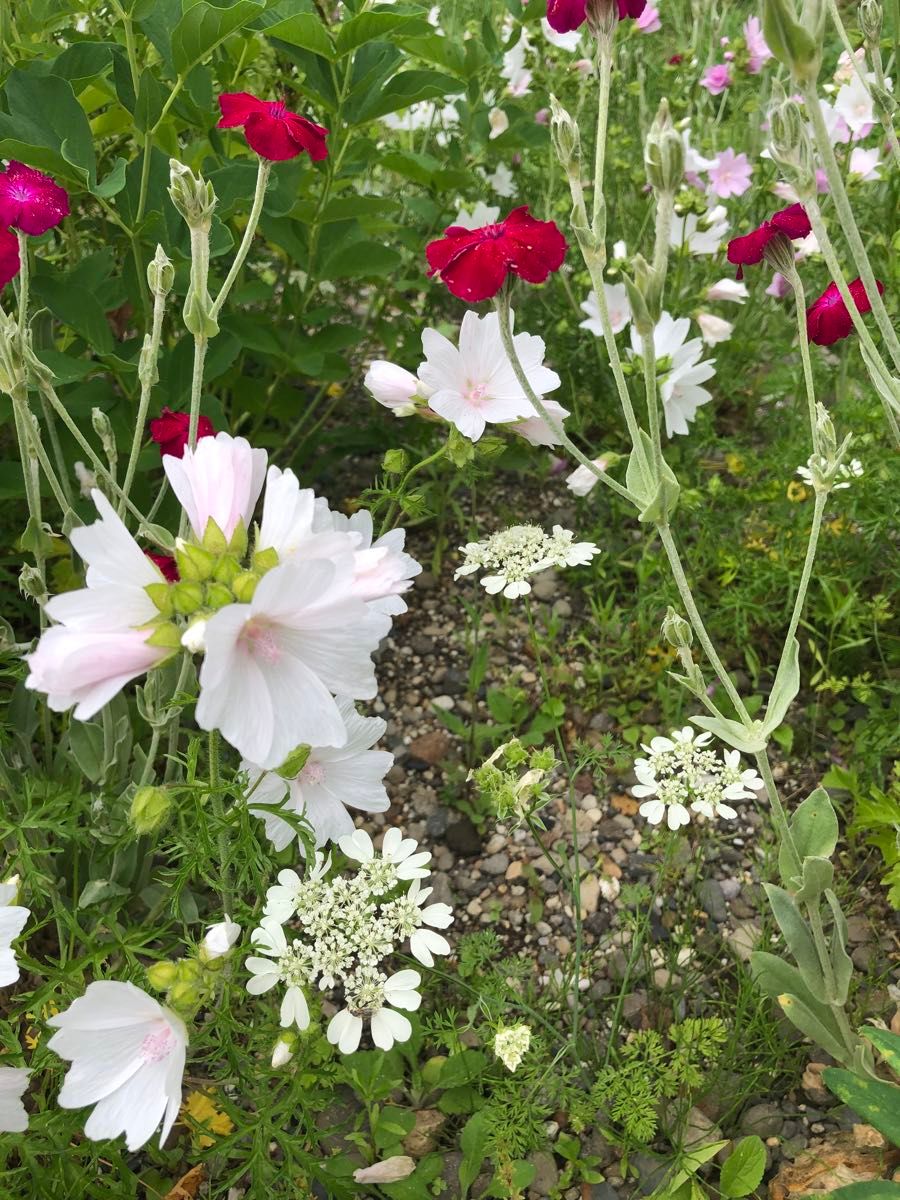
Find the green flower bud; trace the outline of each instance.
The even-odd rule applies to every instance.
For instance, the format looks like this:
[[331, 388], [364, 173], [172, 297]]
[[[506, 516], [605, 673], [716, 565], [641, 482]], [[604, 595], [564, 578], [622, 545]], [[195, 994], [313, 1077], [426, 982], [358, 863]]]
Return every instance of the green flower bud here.
[[277, 552], [274, 548], [270, 547], [262, 550], [256, 550], [253, 555], [251, 560], [253, 570], [261, 576], [273, 568], [278, 565], [279, 560]]
[[181, 649], [181, 632], [176, 625], [170, 622], [163, 621], [156, 625], [151, 635], [146, 640], [146, 644], [175, 651]]
[[194, 582], [205, 582], [212, 577], [216, 562], [214, 555], [208, 550], [200, 546], [179, 540], [174, 555], [181, 579]]
[[667, 610], [661, 629], [662, 635], [670, 645], [676, 648], [689, 648], [692, 642], [693, 634], [690, 624], [683, 618], [670, 606]]
[[155, 256], [148, 266], [147, 271], [147, 279], [150, 292], [156, 296], [165, 297], [173, 288], [175, 273], [174, 267], [161, 245], [157, 245]]
[[858, 10], [860, 27], [866, 40], [872, 43], [878, 43], [881, 35], [883, 20], [883, 12], [882, 5], [876, 0], [861, 0]]
[[151, 600], [160, 613], [167, 618], [173, 616], [175, 611], [173, 598], [170, 584], [165, 581], [144, 586], [145, 590]]
[[195, 984], [202, 979], [203, 969], [201, 965], [196, 959], [190, 958], [184, 958], [177, 961], [177, 980], [181, 983]]
[[175, 982], [169, 990], [167, 998], [168, 1004], [180, 1017], [192, 1017], [204, 1000], [204, 990], [193, 982]]
[[213, 579], [217, 582], [222, 584], [230, 588], [234, 580], [242, 571], [242, 567], [235, 557], [229, 554], [225, 554], [217, 562], [213, 572]]
[[650, 268], [642, 256], [636, 255], [633, 263], [635, 270], [635, 279], [631, 278], [624, 270], [622, 274], [622, 280], [625, 285], [632, 313], [632, 317], [635, 328], [640, 336], [652, 333], [654, 326], [654, 322], [648, 310], [646, 295], [649, 283]]
[[249, 603], [252, 599], [259, 581], [258, 576], [252, 572], [248, 571], [242, 571], [234, 580], [231, 586], [234, 597], [238, 602], [245, 603]]
[[174, 962], [166, 961], [159, 961], [148, 967], [146, 973], [149, 984], [155, 990], [162, 992], [168, 990], [176, 980], [177, 966]]
[[190, 227], [200, 229], [208, 232], [211, 227], [212, 216], [217, 200], [212, 184], [207, 181], [199, 174], [195, 176], [189, 167], [173, 158], [170, 161], [170, 181], [169, 194], [175, 207]]
[[218, 557], [227, 553], [229, 548], [227, 540], [223, 532], [213, 518], [209, 517], [201, 542], [203, 549], [211, 555]]
[[802, 83], [816, 80], [820, 69], [825, 10], [822, 0], [810, 0], [805, 4], [803, 17], [799, 20], [792, 0], [764, 0], [763, 17], [763, 31], [766, 42], [777, 59], [790, 68], [795, 79]]
[[684, 175], [684, 150], [682, 138], [673, 125], [667, 100], [663, 97], [647, 137], [644, 148], [644, 162], [648, 180], [655, 191], [674, 195], [681, 183]]
[[403, 474], [408, 468], [408, 456], [405, 450], [401, 449], [391, 449], [386, 452], [382, 461], [382, 470], [388, 474]]
[[187, 294], [183, 310], [183, 321], [187, 330], [196, 337], [213, 338], [219, 331], [218, 322], [211, 316], [212, 300], [208, 291], [201, 291], [191, 285]]
[[94, 430], [101, 442], [105, 455], [111, 464], [117, 462], [118, 452], [115, 437], [109, 418], [101, 409], [94, 407], [91, 412], [92, 425]]
[[580, 136], [578, 127], [569, 113], [551, 93], [550, 99], [551, 111], [551, 135], [556, 155], [558, 160], [567, 174], [580, 174], [581, 153], [580, 146]]
[[22, 567], [19, 576], [19, 587], [22, 594], [28, 596], [42, 606], [48, 598], [45, 585], [40, 571], [34, 566], [27, 564]]
[[183, 580], [171, 586], [173, 601], [176, 612], [186, 615], [191, 615], [197, 612], [202, 606], [204, 598], [203, 590], [198, 582]]
[[785, 169], [800, 194], [815, 190], [815, 164], [810, 139], [802, 113], [796, 101], [785, 96], [777, 81], [773, 88], [773, 102], [769, 110], [772, 154]]
[[233, 596], [230, 590], [225, 584], [214, 582], [207, 585], [205, 590], [206, 606], [214, 611], [218, 610], [233, 602]]
[[276, 773], [283, 778], [290, 780], [298, 776], [308, 761], [311, 751], [311, 745], [303, 744], [293, 750], [280, 766], [276, 769]]
[[248, 536], [245, 524], [242, 517], [239, 518], [228, 544], [228, 552], [240, 559], [246, 555], [248, 547]]
[[162, 787], [149, 786], [139, 788], [133, 798], [130, 810], [130, 821], [137, 834], [148, 834], [160, 828], [167, 818], [172, 805], [170, 793]]

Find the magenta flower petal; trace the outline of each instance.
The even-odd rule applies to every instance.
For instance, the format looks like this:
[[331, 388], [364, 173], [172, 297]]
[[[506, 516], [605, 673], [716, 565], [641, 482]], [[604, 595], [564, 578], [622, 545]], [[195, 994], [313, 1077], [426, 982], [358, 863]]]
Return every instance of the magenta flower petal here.
[[[828, 346], [847, 337], [853, 331], [852, 319], [836, 285], [833, 281], [822, 294], [807, 310], [807, 333], [810, 340], [819, 345]], [[871, 301], [860, 278], [858, 278], [848, 285], [849, 292], [860, 313], [868, 313], [871, 308]], [[877, 287], [880, 295], [884, 290], [883, 283], [876, 280]]]
[[646, 6], [646, 0], [618, 0], [618, 11], [619, 19], [633, 18], [637, 18], [641, 16]]
[[793, 240], [806, 237], [811, 233], [811, 224], [803, 206], [798, 203], [790, 206], [774, 214], [770, 223]]
[[18, 240], [15, 234], [5, 228], [0, 228], [0, 288], [5, 287], [18, 273], [20, 269], [20, 260]]
[[549, 24], [557, 33], [564, 33], [574, 31], [582, 25], [586, 18], [586, 0], [548, 0], [546, 17]]
[[243, 126], [252, 115], [265, 110], [265, 103], [247, 92], [221, 94], [218, 98], [218, 102], [222, 115], [217, 128], [229, 128]]
[[27, 234], [37, 236], [56, 226], [70, 211], [67, 193], [52, 178], [17, 161], [11, 161], [5, 172], [0, 173], [0, 225], [14, 227]]
[[272, 161], [285, 161], [296, 157], [306, 151], [315, 162], [327, 157], [326, 137], [329, 131], [300, 115], [289, 111], [283, 102], [261, 100], [246, 92], [222, 94], [218, 99], [222, 115], [218, 128], [244, 127], [248, 144], [259, 156]]

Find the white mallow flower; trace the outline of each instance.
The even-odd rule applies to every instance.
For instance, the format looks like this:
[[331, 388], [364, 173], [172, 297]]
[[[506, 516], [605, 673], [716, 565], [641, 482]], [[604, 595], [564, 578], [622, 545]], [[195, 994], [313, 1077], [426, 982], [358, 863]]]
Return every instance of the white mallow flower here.
[[696, 316], [697, 323], [700, 328], [704, 343], [709, 346], [713, 346], [730, 338], [734, 328], [733, 324], [714, 314], [706, 312], [699, 312]]
[[383, 906], [382, 917], [390, 926], [395, 937], [399, 940], [409, 939], [411, 953], [423, 966], [430, 967], [434, 965], [434, 955], [443, 956], [451, 952], [450, 942], [433, 930], [447, 928], [453, 921], [452, 909], [445, 903], [424, 904], [434, 889], [421, 887], [419, 879], [415, 879], [405, 894]]
[[383, 1050], [390, 1050], [394, 1043], [408, 1040], [413, 1029], [407, 1018], [393, 1009], [417, 1010], [421, 1003], [421, 995], [415, 990], [421, 982], [420, 974], [413, 970], [402, 970], [388, 977], [374, 968], [362, 967], [346, 978], [345, 987], [347, 1006], [332, 1018], [327, 1028], [327, 1040], [337, 1046], [341, 1053], [350, 1054], [358, 1048], [362, 1035], [364, 1018], [369, 1017], [372, 1037], [376, 1046]]
[[210, 519], [229, 540], [241, 521], [248, 527], [265, 478], [267, 455], [265, 449], [253, 449], [245, 439], [221, 432], [214, 437], [201, 438], [193, 451], [187, 446], [181, 459], [167, 454], [163, 458], [163, 467], [174, 492], [182, 506], [198, 539], [202, 539]]
[[537, 414], [509, 425], [510, 429], [533, 445], [544, 446], [553, 446], [561, 444], [560, 436], [556, 429], [562, 430], [564, 421], [571, 413], [555, 400], [543, 398], [542, 403], [553, 424]]
[[135, 1151], [145, 1144], [162, 1121], [161, 1146], [179, 1113], [188, 1032], [180, 1018], [130, 982], [96, 981], [67, 1010], [50, 1018], [47, 1023], [56, 1029], [47, 1047], [71, 1064], [57, 1101], [65, 1109], [95, 1106], [85, 1125], [85, 1135], [92, 1140], [106, 1140], [125, 1133], [127, 1150]]
[[0, 1067], [0, 1133], [20, 1133], [27, 1129], [28, 1115], [21, 1099], [29, 1081], [29, 1070], [24, 1068]]
[[250, 956], [244, 964], [252, 974], [246, 985], [248, 993], [259, 996], [281, 983], [287, 985], [280, 1007], [280, 1023], [285, 1029], [294, 1024], [302, 1031], [310, 1025], [310, 1014], [304, 989], [312, 980], [314, 972], [312, 954], [309, 946], [296, 939], [289, 942], [279, 920], [272, 916], [264, 916], [251, 938], [254, 949], [266, 957]]
[[263, 509], [255, 546], [256, 551], [275, 550], [279, 563], [314, 559], [333, 560], [355, 552], [361, 539], [330, 529], [321, 529], [316, 526], [317, 510], [320, 503], [311, 488], [301, 488], [294, 472], [270, 466], [267, 473]]
[[[566, 477], [566, 486], [576, 496], [583, 497], [589, 494], [598, 482], [598, 477], [597, 473], [584, 465], [580, 465]], [[594, 464], [602, 473], [606, 468], [606, 461], [603, 457], [592, 460]]]
[[711, 301], [731, 301], [742, 305], [750, 295], [747, 286], [744, 282], [728, 278], [723, 278], [708, 288], [706, 292], [706, 300]]
[[631, 789], [634, 796], [644, 800], [638, 811], [652, 824], [659, 824], [665, 819], [670, 829], [676, 830], [690, 821], [690, 810], [712, 819], [718, 817], [734, 819], [738, 813], [725, 801], [750, 798], [765, 785], [754, 769], [741, 769], [739, 751], [726, 750], [721, 759], [709, 745], [713, 735], [708, 732], [698, 734], [688, 726], [672, 732], [671, 737], [655, 736], [648, 745], [641, 744], [648, 757], [635, 760], [634, 769], [639, 782]]
[[523, 1023], [509, 1027], [501, 1027], [495, 1035], [493, 1043], [494, 1054], [507, 1068], [511, 1072], [515, 1072], [529, 1048], [531, 1040], [531, 1028]]
[[210, 927], [206, 932], [200, 944], [199, 953], [201, 961], [207, 962], [223, 957], [229, 953], [240, 937], [241, 927], [226, 914], [224, 920]]
[[400, 830], [394, 826], [385, 831], [380, 852], [375, 850], [371, 837], [366, 831], [358, 829], [351, 834], [341, 837], [338, 844], [342, 852], [349, 858], [362, 864], [361, 874], [375, 887], [387, 892], [399, 879], [408, 881], [424, 878], [430, 874], [430, 870], [426, 865], [431, 859], [431, 852], [417, 851], [418, 842], [411, 838], [404, 838]]
[[727, 234], [729, 228], [724, 207], [720, 205], [708, 211], [701, 221], [695, 213], [690, 212], [683, 216], [677, 214], [673, 217], [670, 235], [670, 247], [677, 249], [685, 246], [693, 255], [710, 255], [716, 253]]
[[[457, 347], [435, 329], [427, 328], [421, 336], [425, 360], [418, 369], [419, 378], [429, 390], [428, 402], [432, 409], [451, 423], [465, 436], [477, 441], [482, 435], [488, 422], [503, 423], [534, 416], [534, 409], [518, 381], [504, 349], [500, 335], [499, 314], [495, 312], [480, 317], [470, 309], [462, 319]], [[542, 338], [521, 332], [514, 337], [514, 345], [532, 389], [539, 397], [558, 388], [561, 381], [556, 373], [543, 366], [545, 347]], [[515, 314], [510, 313], [511, 328]]]
[[153, 630], [145, 626], [160, 615], [144, 588], [164, 582], [161, 572], [138, 545], [101, 491], [95, 489], [91, 495], [100, 517], [95, 523], [73, 529], [70, 538], [73, 547], [87, 565], [86, 587], [54, 596], [45, 606], [45, 612], [55, 623], [41, 637], [35, 651], [25, 657], [30, 670], [24, 686], [47, 694], [47, 703], [53, 711], [63, 711], [75, 705], [75, 717], [87, 721], [129, 682], [161, 662], [171, 650], [146, 643]]
[[[604, 291], [613, 334], [624, 329], [630, 321], [632, 316], [626, 288], [624, 284], [614, 284], [604, 283]], [[603, 337], [603, 331], [597, 295], [592, 289], [587, 298], [579, 307], [587, 314], [587, 318], [578, 325], [599, 337]]]
[[0, 886], [0, 987], [6, 987], [17, 981], [20, 973], [12, 943], [21, 933], [31, 911], [26, 907], [16, 904], [19, 880], [15, 876]]
[[378, 403], [391, 410], [400, 418], [414, 414], [416, 410], [415, 398], [418, 392], [419, 384], [417, 377], [407, 370], [386, 360], [375, 360], [370, 363], [363, 382], [364, 386]]
[[500, 210], [498, 206], [489, 206], [482, 201], [478, 201], [470, 213], [465, 209], [460, 207], [453, 225], [467, 229], [477, 229], [495, 223], [499, 216]]
[[299, 744], [341, 746], [347, 732], [334, 694], [356, 699], [372, 699], [377, 690], [371, 655], [390, 626], [390, 618], [376, 612], [353, 594], [354, 564], [351, 554], [334, 561], [320, 560], [281, 563], [262, 577], [249, 604], [232, 604], [215, 613], [206, 624], [206, 654], [199, 673], [200, 693], [196, 708], [196, 723], [204, 730], [216, 729], [248, 760], [264, 769], [278, 767]]
[[406, 531], [399, 528], [390, 530], [376, 539], [372, 515], [369, 510], [361, 509], [349, 516], [331, 510], [323, 497], [316, 501], [314, 529], [317, 533], [330, 532], [339, 536], [349, 536], [355, 539], [354, 558], [354, 574], [351, 590], [354, 595], [363, 600], [375, 611], [392, 616], [407, 612], [407, 606], [402, 596], [412, 585], [412, 579], [421, 573], [422, 566], [404, 550]]
[[[514, 176], [509, 168], [501, 162], [492, 174], [485, 176], [485, 180], [495, 193], [504, 198], [510, 198], [515, 194], [516, 188]], [[525, 71], [524, 75], [530, 79], [530, 73]]]
[[575, 543], [573, 533], [557, 525], [550, 536], [536, 525], [520, 525], [496, 532], [482, 542], [471, 542], [461, 547], [465, 561], [455, 570], [454, 579], [482, 570], [489, 571], [479, 581], [490, 595], [501, 593], [507, 598], [515, 599], [531, 592], [530, 576], [553, 566], [559, 567], [584, 565], [600, 552], [595, 543], [585, 542]]
[[[667, 437], [677, 434], [686, 435], [698, 408], [712, 400], [711, 393], [700, 385], [715, 374], [715, 360], [699, 361], [703, 351], [701, 338], [686, 340], [690, 325], [689, 318], [673, 319], [669, 313], [663, 312], [653, 332], [654, 351], [657, 362], [662, 359], [668, 360], [668, 366], [660, 384], [660, 397], [663, 403]], [[641, 342], [636, 330], [632, 327], [631, 346], [634, 356], [641, 354]]]
[[880, 159], [880, 150], [876, 147], [868, 150], [861, 147], [855, 147], [851, 152], [849, 163], [849, 173], [858, 177], [863, 181], [878, 181], [881, 177], [879, 169]]
[[[386, 731], [386, 722], [380, 718], [360, 716], [351, 700], [337, 699], [338, 708], [346, 730], [345, 740], [340, 747], [312, 747], [304, 767], [290, 780], [275, 772], [262, 772], [249, 762], [243, 761], [240, 769], [247, 772], [251, 787], [248, 804], [251, 813], [265, 822], [266, 835], [278, 851], [283, 850], [296, 836], [294, 828], [279, 815], [279, 808], [303, 817], [314, 830], [316, 848], [353, 832], [355, 826], [346, 806], [370, 813], [387, 811], [390, 802], [382, 780], [393, 764], [393, 756], [385, 751], [371, 749]], [[298, 837], [301, 853], [304, 843]]]
[[500, 136], [508, 130], [510, 124], [508, 115], [502, 108], [494, 107], [489, 111], [489, 125], [490, 127], [489, 140], [492, 140]]
[[851, 134], [859, 135], [875, 122], [875, 115], [873, 101], [868, 88], [859, 74], [854, 73], [853, 78], [841, 86], [835, 99], [834, 108], [838, 116], [843, 119]]

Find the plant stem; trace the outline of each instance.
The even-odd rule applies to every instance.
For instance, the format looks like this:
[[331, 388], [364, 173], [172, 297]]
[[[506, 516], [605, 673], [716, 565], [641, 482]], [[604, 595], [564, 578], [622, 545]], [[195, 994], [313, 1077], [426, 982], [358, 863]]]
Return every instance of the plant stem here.
[[499, 320], [500, 335], [510, 364], [524, 393], [540, 417], [546, 422], [561, 445], [582, 465], [619, 495], [638, 507], [642, 507], [629, 491], [602, 470], [575, 445], [565, 432], [561, 424], [551, 415], [533, 389], [516, 351], [511, 326], [511, 318], [508, 294], [503, 289], [495, 299]]
[[606, 213], [604, 188], [605, 172], [605, 155], [608, 132], [608, 123], [612, 61], [612, 54], [614, 34], [599, 37], [597, 61], [599, 84], [598, 104], [594, 161], [591, 228], [594, 235], [601, 243], [605, 243], [606, 227]]
[[843, 1041], [848, 1052], [847, 1060], [848, 1064], [854, 1059], [856, 1050], [862, 1043], [851, 1027], [844, 1006], [837, 1001], [836, 984], [833, 967], [822, 922], [820, 905], [817, 901], [806, 905], [809, 926], [820, 963], [827, 1000], [838, 1024]]
[[28, 242], [27, 235], [17, 229], [17, 236], [20, 265], [18, 277], [18, 340], [21, 353], [24, 350], [27, 327], [27, 313], [29, 298], [29, 289], [30, 283]]
[[151, 331], [142, 350], [139, 370], [141, 389], [138, 411], [130, 452], [123, 484], [119, 510], [120, 516], [124, 514], [126, 501], [130, 493], [142, 444], [146, 419], [152, 388], [158, 377], [157, 365], [160, 347], [162, 324], [165, 306], [166, 294], [158, 290], [154, 296], [154, 300]]
[[[814, 82], [806, 82], [802, 87], [807, 113], [812, 123], [817, 147], [824, 166], [839, 224], [843, 231], [870, 302], [874, 316], [884, 338], [896, 370], [900, 370], [900, 343], [876, 284], [876, 280], [866, 250], [859, 232], [827, 131]], [[848, 299], [842, 295], [846, 304]]]
[[208, 338], [203, 335], [194, 335], [194, 353], [190, 399], [189, 438], [189, 446], [192, 451], [196, 448], [203, 383], [203, 375], [206, 353], [208, 345]]
[[215, 319], [223, 306], [234, 284], [247, 256], [258, 225], [263, 206], [272, 164], [269, 160], [259, 157], [258, 172], [252, 205], [242, 239], [229, 272], [210, 311], [210, 316]]
[[645, 391], [649, 430], [653, 454], [654, 478], [659, 481], [662, 477], [662, 458], [661, 439], [657, 390], [655, 345], [653, 331], [641, 335], [642, 356], [644, 369]]
[[42, 444], [36, 420], [29, 409], [23, 396], [13, 394], [13, 404], [20, 406], [17, 428], [24, 431], [26, 442], [24, 446], [43, 470], [51, 489], [63, 515], [67, 513], [71, 507], [54, 469]]
[[[406, 473], [397, 486], [397, 492], [401, 497], [409, 480], [412, 476], [443, 457], [447, 449], [447, 443], [442, 443], [437, 450], [411, 467]], [[400, 507], [400, 502], [393, 499], [382, 527], [382, 535], [392, 528]]]
[[786, 276], [794, 294], [798, 331], [798, 339], [800, 350], [809, 418], [812, 450], [815, 455], [819, 452], [816, 422], [816, 400], [806, 320], [805, 294], [799, 272], [794, 271]]

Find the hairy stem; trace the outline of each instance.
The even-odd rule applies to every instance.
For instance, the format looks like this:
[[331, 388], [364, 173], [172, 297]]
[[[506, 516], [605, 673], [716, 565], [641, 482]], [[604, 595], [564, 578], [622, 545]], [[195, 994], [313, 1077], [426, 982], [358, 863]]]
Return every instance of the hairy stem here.
[[211, 317], [215, 319], [223, 306], [246, 259], [259, 222], [271, 169], [271, 161], [260, 157], [256, 185], [252, 205], [241, 242], [231, 267], [210, 311]]
[[124, 514], [125, 502], [130, 494], [142, 443], [152, 388], [158, 377], [157, 367], [166, 297], [165, 293], [157, 291], [154, 296], [154, 301], [151, 331], [142, 351], [139, 369], [141, 388], [138, 412], [122, 490], [119, 511], [120, 516]]

